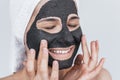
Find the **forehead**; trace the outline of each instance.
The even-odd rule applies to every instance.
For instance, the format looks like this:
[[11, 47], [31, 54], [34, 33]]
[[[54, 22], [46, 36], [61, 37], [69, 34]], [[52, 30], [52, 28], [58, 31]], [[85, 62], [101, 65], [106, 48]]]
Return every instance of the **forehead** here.
[[35, 18], [39, 19], [47, 17], [55, 17], [53, 16], [58, 17], [63, 17], [61, 18], [66, 17], [70, 14], [77, 14], [77, 11], [75, 3], [73, 0], [51, 0], [49, 1], [45, 4], [44, 4], [37, 15], [37, 17]]

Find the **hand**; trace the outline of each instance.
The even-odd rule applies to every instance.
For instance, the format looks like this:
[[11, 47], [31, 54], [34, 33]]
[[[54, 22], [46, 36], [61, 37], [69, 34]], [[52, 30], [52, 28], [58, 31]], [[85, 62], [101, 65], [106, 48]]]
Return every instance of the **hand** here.
[[82, 39], [82, 49], [83, 55], [79, 54], [76, 59], [74, 65], [71, 69], [71, 70], [67, 72], [64, 78], [64, 80], [93, 80], [100, 72], [103, 66], [104, 62], [105, 59], [103, 57], [98, 64], [98, 56], [99, 48], [98, 41], [92, 41], [90, 45], [91, 45], [91, 52], [89, 52], [87, 45], [85, 36], [83, 36]]
[[[35, 62], [35, 54], [35, 50], [33, 49], [29, 49], [31, 50], [27, 51], [27, 60], [25, 63], [24, 61], [25, 69], [23, 69], [27, 72], [25, 72], [27, 76], [27, 80], [58, 80], [59, 77], [58, 76], [59, 69], [58, 66], [58, 62], [56, 61], [53, 62], [53, 65], [51, 74], [49, 77], [48, 68], [48, 56], [47, 41], [46, 40], [42, 40], [41, 42], [39, 54], [37, 61]], [[36, 63], [36, 67], [35, 64], [35, 63]]]

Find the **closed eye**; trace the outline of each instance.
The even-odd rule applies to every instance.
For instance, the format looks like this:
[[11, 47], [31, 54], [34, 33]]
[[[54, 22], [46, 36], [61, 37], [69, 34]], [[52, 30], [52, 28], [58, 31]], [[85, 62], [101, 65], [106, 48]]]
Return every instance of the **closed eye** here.
[[68, 25], [68, 26], [73, 28], [76, 27], [77, 27], [77, 25], [69, 24]]
[[60, 32], [62, 28], [61, 23], [61, 19], [58, 17], [45, 17], [47, 18], [43, 18], [37, 21], [36, 23], [37, 29], [42, 30], [46, 32], [51, 33], [51, 34]]
[[73, 31], [77, 29], [78, 29], [79, 25], [80, 25], [79, 20], [79, 16], [76, 14], [70, 14], [68, 17], [67, 22], [67, 26], [69, 30], [69, 31]]
[[45, 27], [45, 29], [49, 29], [47, 30], [55, 28], [57, 26], [53, 26], [49, 27]]

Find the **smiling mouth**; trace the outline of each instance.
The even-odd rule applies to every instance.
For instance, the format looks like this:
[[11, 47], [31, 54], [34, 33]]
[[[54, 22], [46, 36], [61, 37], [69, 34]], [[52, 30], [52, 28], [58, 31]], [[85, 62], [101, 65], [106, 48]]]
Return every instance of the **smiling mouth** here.
[[54, 58], [52, 59], [61, 60], [65, 60], [69, 59], [72, 55], [74, 51], [75, 47], [75, 45], [71, 45], [70, 47], [62, 48], [49, 48], [49, 54]]

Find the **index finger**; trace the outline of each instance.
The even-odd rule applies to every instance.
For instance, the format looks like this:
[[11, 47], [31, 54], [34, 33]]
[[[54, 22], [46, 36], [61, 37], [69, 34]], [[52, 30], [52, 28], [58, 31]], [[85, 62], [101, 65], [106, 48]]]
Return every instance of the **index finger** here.
[[37, 63], [37, 74], [41, 74], [40, 75], [42, 79], [43, 80], [47, 80], [48, 78], [48, 55], [47, 42], [46, 40], [41, 40], [40, 49]]
[[83, 60], [85, 64], [88, 64], [89, 63], [89, 59], [90, 55], [89, 50], [87, 44], [86, 38], [84, 34], [82, 37], [82, 46], [83, 56]]
[[41, 40], [40, 45], [39, 52], [38, 56], [37, 65], [40, 65], [43, 54], [43, 48], [47, 48], [47, 41], [45, 40]]
[[58, 80], [59, 76], [59, 65], [57, 61], [53, 61], [52, 71], [51, 75], [50, 80]]

